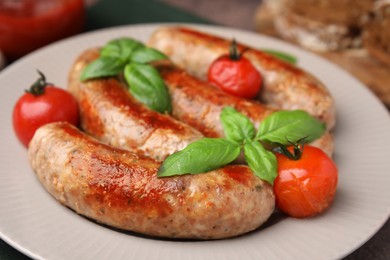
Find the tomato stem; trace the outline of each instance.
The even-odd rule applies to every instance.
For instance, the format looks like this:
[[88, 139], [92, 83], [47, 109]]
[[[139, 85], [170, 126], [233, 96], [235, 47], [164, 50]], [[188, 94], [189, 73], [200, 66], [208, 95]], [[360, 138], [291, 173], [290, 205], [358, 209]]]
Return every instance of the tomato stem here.
[[44, 74], [38, 70], [37, 71], [40, 76], [31, 86], [29, 89], [25, 90], [25, 92], [29, 93], [35, 96], [38, 96], [43, 94], [45, 90], [45, 87], [50, 84], [46, 82], [46, 79]]
[[229, 56], [231, 60], [240, 60], [241, 56], [241, 55], [238, 50], [237, 44], [235, 39], [233, 37], [233, 39], [230, 46], [229, 51]]
[[229, 52], [229, 58], [234, 61], [239, 61], [244, 53], [244, 52], [248, 50], [248, 48], [244, 48], [240, 53], [239, 50], [239, 49], [236, 41], [234, 37], [230, 45]]
[[307, 137], [305, 137], [300, 139], [295, 143], [291, 142], [288, 140], [287, 140], [293, 147], [293, 152], [291, 152], [288, 150], [286, 145], [278, 144], [278, 146], [273, 149], [273, 152], [281, 154], [292, 160], [299, 160], [301, 157], [303, 152]]

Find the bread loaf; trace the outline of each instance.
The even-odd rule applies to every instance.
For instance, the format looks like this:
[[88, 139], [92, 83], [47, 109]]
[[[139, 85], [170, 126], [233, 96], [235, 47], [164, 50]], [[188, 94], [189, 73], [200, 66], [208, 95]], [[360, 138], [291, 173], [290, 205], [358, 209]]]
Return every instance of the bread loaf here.
[[361, 0], [357, 1], [353, 0], [282, 0], [283, 4], [281, 5], [280, 14], [275, 17], [275, 27], [280, 36], [314, 51], [332, 51], [361, 46], [361, 38], [362, 26], [369, 12], [373, 7], [375, 0]]
[[390, 1], [389, 0], [385, 1], [377, 1], [373, 12], [365, 27], [363, 35], [363, 43], [369, 54], [384, 63], [390, 65]]

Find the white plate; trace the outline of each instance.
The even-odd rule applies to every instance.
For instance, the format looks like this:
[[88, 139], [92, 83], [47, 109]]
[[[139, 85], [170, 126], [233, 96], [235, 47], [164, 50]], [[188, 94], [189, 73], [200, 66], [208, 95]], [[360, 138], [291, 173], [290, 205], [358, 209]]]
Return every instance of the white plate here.
[[338, 192], [333, 205], [329, 211], [318, 217], [302, 220], [287, 218], [265, 229], [236, 238], [218, 241], [196, 242], [184, 242], [157, 240], [134, 236], [105, 228], [83, 218], [57, 203], [44, 189], [37, 180], [29, 166], [25, 150], [18, 142], [13, 133], [11, 121], [12, 108], [17, 99], [37, 76], [36, 69], [43, 70], [49, 81], [66, 87], [67, 72], [73, 61], [79, 53], [88, 47], [102, 45], [111, 39], [120, 36], [130, 36], [145, 41], [159, 25], [148, 25], [128, 26], [93, 32], [61, 41], [31, 54], [5, 69], [0, 75], [1, 96], [0, 111], [1, 138], [0, 155], [0, 237], [24, 253], [34, 258], [51, 259], [197, 259], [331, 259], [340, 258], [353, 251], [375, 234], [388, 218], [390, 213], [390, 125], [389, 114], [376, 98], [362, 84], [345, 72], [325, 60], [282, 42], [252, 33], [212, 26], [197, 26], [198, 28], [228, 37], [234, 37], [253, 46], [283, 50], [299, 57], [299, 64], [321, 79], [329, 88], [335, 98], [337, 105], [337, 125], [335, 133], [336, 152], [335, 157], [340, 172]]

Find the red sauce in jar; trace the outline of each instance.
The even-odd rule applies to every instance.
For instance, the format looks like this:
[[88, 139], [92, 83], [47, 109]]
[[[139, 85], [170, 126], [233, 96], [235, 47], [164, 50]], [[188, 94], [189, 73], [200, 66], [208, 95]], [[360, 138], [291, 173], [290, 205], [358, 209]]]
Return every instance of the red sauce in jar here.
[[3, 51], [8, 60], [12, 61], [40, 47], [52, 42], [72, 35], [80, 32], [84, 29], [85, 17], [84, 0], [2, 0], [0, 3], [0, 50]]

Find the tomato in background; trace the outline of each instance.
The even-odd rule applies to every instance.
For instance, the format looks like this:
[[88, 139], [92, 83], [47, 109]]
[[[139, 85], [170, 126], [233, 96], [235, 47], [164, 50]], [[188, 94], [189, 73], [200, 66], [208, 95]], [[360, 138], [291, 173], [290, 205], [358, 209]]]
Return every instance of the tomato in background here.
[[278, 168], [278, 175], [274, 183], [274, 189], [276, 200], [276, 204], [279, 209], [290, 216], [299, 218], [315, 216], [328, 208], [333, 201], [336, 190], [338, 179], [338, 171], [336, 166], [332, 159], [319, 148], [308, 145], [304, 147], [301, 158], [297, 160], [287, 158], [285, 155], [277, 154]]
[[27, 92], [20, 97], [14, 107], [13, 114], [13, 125], [15, 133], [22, 144], [27, 147], [35, 132], [42, 125], [53, 122], [64, 121], [68, 122], [74, 125], [78, 124], [79, 117], [78, 104], [75, 98], [70, 93], [65, 90], [46, 83], [44, 75], [40, 73], [40, 78], [35, 82], [28, 92]]
[[0, 5], [0, 48], [5, 55], [7, 60], [12, 61], [42, 46], [60, 39], [79, 33], [83, 30], [85, 21], [85, 9], [83, 0], [1, 0]]

